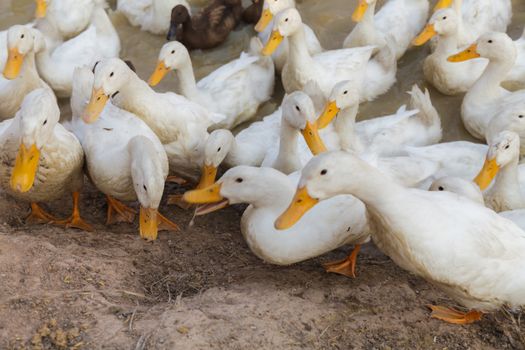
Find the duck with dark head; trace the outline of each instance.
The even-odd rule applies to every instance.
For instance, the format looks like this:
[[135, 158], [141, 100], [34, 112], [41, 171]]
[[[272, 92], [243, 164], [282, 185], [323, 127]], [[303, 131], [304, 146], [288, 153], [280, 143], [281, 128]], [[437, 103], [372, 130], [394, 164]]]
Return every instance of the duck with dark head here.
[[252, 4], [245, 9], [242, 14], [242, 20], [246, 23], [256, 24], [259, 20], [261, 16], [263, 8], [264, 2], [264, 0], [252, 0]]
[[170, 28], [168, 33], [167, 40], [176, 40], [181, 42], [189, 49], [208, 49], [216, 47], [225, 41], [232, 30], [237, 26], [241, 19], [243, 9], [241, 0], [215, 0], [200, 12], [192, 17], [184, 6], [178, 5], [172, 9]]

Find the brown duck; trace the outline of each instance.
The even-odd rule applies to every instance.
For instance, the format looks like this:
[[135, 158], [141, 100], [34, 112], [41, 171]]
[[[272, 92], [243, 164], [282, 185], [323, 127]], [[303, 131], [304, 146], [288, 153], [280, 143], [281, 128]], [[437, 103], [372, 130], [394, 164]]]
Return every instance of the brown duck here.
[[243, 9], [241, 0], [216, 0], [199, 13], [190, 18], [187, 8], [179, 4], [172, 9], [170, 28], [167, 38], [169, 40], [175, 39], [181, 42], [189, 49], [207, 49], [215, 47], [225, 41], [229, 34], [237, 25], [240, 21]]
[[242, 20], [247, 23], [249, 23], [256, 24], [259, 20], [261, 16], [264, 3], [264, 0], [252, 0], [252, 4], [243, 11], [242, 16]]

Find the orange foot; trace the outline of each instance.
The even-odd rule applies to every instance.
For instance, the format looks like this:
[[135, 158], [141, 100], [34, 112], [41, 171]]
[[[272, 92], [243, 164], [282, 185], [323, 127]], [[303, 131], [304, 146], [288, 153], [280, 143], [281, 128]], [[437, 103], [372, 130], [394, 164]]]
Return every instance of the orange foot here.
[[183, 178], [173, 175], [169, 176], [168, 176], [166, 180], [168, 182], [176, 183], [180, 185], [183, 185], [187, 183], [187, 180]]
[[355, 272], [356, 266], [357, 257], [361, 247], [361, 245], [357, 244], [354, 249], [349, 256], [344, 259], [337, 261], [327, 263], [322, 265], [327, 272], [340, 274], [349, 277], [355, 278], [356, 276]]
[[159, 231], [179, 231], [179, 226], [158, 212], [157, 215], [158, 218], [160, 222], [159, 229]]
[[[121, 222], [127, 222], [132, 223], [136, 214], [135, 210], [125, 205], [121, 202], [107, 195], [108, 210], [107, 211], [107, 219], [106, 224], [111, 224]], [[113, 212], [117, 213], [113, 218]]]
[[176, 205], [181, 208], [185, 210], [187, 210], [192, 207], [192, 204], [186, 202], [182, 199], [184, 195], [180, 194], [176, 194], [178, 195], [169, 195], [167, 198], [167, 204], [170, 205]]
[[73, 192], [73, 213], [68, 219], [56, 221], [52, 223], [59, 225], [63, 225], [67, 228], [75, 228], [86, 231], [93, 231], [92, 226], [83, 220], [80, 215], [79, 206], [79, 192]]
[[48, 213], [44, 210], [35, 202], [31, 203], [31, 211], [26, 220], [27, 221], [31, 223], [50, 223], [58, 220], [58, 219]]
[[472, 310], [468, 312], [462, 312], [452, 308], [445, 307], [432, 305], [427, 306], [432, 310], [431, 317], [450, 323], [455, 324], [469, 324], [481, 320], [483, 313], [475, 310]]

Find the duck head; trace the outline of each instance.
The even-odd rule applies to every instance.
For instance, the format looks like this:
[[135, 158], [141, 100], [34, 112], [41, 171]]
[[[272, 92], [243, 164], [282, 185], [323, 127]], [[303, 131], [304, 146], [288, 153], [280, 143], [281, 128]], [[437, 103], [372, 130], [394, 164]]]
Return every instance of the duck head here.
[[219, 129], [214, 131], [209, 135], [204, 148], [204, 159], [202, 173], [197, 189], [205, 188], [211, 185], [215, 182], [218, 168], [228, 154], [234, 142], [234, 136], [229, 130], [223, 129]]
[[515, 45], [511, 38], [506, 33], [492, 32], [484, 34], [472, 45], [463, 51], [448, 58], [448, 62], [460, 62], [480, 57], [484, 57], [494, 62], [503, 62], [501, 63], [512, 62], [513, 65], [517, 56], [517, 50]]
[[133, 72], [125, 62], [117, 58], [112, 58], [103, 60], [97, 63], [93, 70], [94, 72], [94, 78], [93, 89], [89, 103], [85, 108], [82, 115], [83, 120], [87, 123], [93, 123], [98, 119], [110, 97], [118, 93], [120, 89], [124, 86], [135, 73]]
[[[281, 230], [287, 229], [291, 227], [307, 212], [321, 201], [345, 193], [351, 193], [361, 185], [360, 169], [362, 166], [363, 162], [355, 156], [349, 153], [338, 151], [336, 152], [327, 152], [315, 157], [302, 169], [301, 176], [296, 193], [290, 205], [282, 215], [275, 221], [275, 228]], [[353, 174], [347, 174], [350, 170]], [[364, 177], [366, 172], [362, 172]]]
[[489, 150], [483, 167], [480, 172], [476, 177], [474, 181], [482, 191], [488, 188], [500, 170], [502, 168], [514, 161], [517, 163], [519, 159], [520, 149], [520, 140], [517, 133], [510, 131], [503, 131], [497, 135], [494, 139], [490, 141]]
[[19, 120], [20, 140], [19, 150], [16, 157], [15, 164], [11, 174], [10, 183], [11, 188], [15, 191], [22, 192], [28, 192], [32, 187], [36, 177], [39, 163], [41, 150], [46, 144], [52, 135], [55, 127], [59, 120], [60, 112], [53, 92], [46, 88], [42, 88], [31, 91], [24, 99], [20, 109], [14, 118]]
[[147, 138], [143, 136], [136, 136], [130, 140], [128, 146], [131, 162], [131, 175], [135, 192], [140, 204], [140, 234], [142, 238], [151, 241], [156, 239], [158, 234], [159, 218], [159, 214], [158, 210], [164, 189], [165, 180], [165, 176], [159, 155], [152, 142]]
[[152, 74], [149, 79], [149, 86], [155, 86], [162, 81], [162, 80], [170, 70], [180, 69], [182, 66], [190, 64], [191, 66], [191, 59], [188, 51], [182, 43], [175, 41], [164, 44], [159, 54], [157, 66]]
[[269, 39], [262, 51], [263, 55], [270, 56], [279, 46], [285, 37], [291, 36], [298, 31], [302, 29], [302, 20], [300, 15], [298, 11], [294, 8], [289, 8], [277, 14], [275, 18], [273, 30]]
[[329, 125], [339, 112], [348, 108], [359, 105], [360, 96], [359, 95], [359, 90], [354, 82], [346, 80], [338, 83], [333, 87], [327, 103], [317, 121], [317, 128], [322, 129]]
[[313, 103], [310, 97], [305, 92], [297, 91], [288, 95], [283, 99], [282, 108], [282, 122], [295, 129], [300, 131], [311, 152], [315, 155], [326, 151], [326, 148], [319, 134], [315, 119], [315, 111]]
[[458, 18], [456, 13], [453, 9], [445, 8], [434, 13], [426, 26], [422, 32], [413, 40], [413, 44], [417, 46], [421, 46], [437, 35], [446, 36], [453, 35], [457, 33], [458, 25]]
[[265, 203], [271, 203], [273, 197], [269, 183], [283, 179], [287, 182], [287, 176], [272, 168], [264, 168], [245, 166], [237, 166], [227, 171], [218, 181], [207, 187], [186, 192], [183, 197], [186, 202], [194, 204], [205, 204], [197, 209], [196, 215], [203, 215], [223, 208], [231, 204], [248, 203], [255, 205], [259, 205]]
[[255, 26], [255, 31], [260, 32], [264, 31], [276, 14], [286, 9], [295, 7], [295, 0], [264, 0], [263, 8], [261, 16], [259, 20]]
[[183, 5], [178, 5], [172, 8], [170, 26], [167, 36], [167, 40], [173, 40], [176, 36], [177, 31], [179, 26], [191, 19], [189, 10]]
[[32, 52], [37, 52], [41, 50], [45, 47], [45, 42], [42, 35], [38, 30], [29, 28], [21, 25], [16, 25], [9, 28], [7, 35], [8, 58], [4, 68], [3, 74], [5, 78], [10, 80], [15, 79], [19, 76], [21, 70], [25, 59], [28, 54]]
[[484, 199], [482, 193], [480, 189], [476, 184], [471, 181], [466, 180], [458, 177], [445, 176], [434, 181], [430, 187], [429, 191], [443, 191], [455, 193], [462, 196], [466, 197], [483, 205], [484, 205]]

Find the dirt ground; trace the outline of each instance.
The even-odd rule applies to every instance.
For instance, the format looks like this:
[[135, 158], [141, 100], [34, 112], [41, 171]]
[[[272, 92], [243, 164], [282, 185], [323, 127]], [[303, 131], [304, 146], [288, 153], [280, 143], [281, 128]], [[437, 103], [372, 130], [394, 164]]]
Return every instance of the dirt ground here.
[[[525, 349], [525, 325], [520, 324], [520, 314], [504, 312], [485, 316], [482, 322], [467, 326], [452, 326], [429, 318], [428, 303], [452, 304], [443, 294], [424, 281], [401, 270], [370, 244], [362, 249], [358, 264], [358, 278], [352, 279], [325, 273], [319, 262], [341, 258], [351, 247], [291, 267], [277, 267], [264, 263], [251, 254], [239, 231], [240, 208], [231, 208], [197, 219], [191, 228], [192, 211], [163, 206], [162, 211], [182, 226], [179, 233], [161, 233], [157, 242], [147, 243], [138, 238], [137, 227], [129, 224], [105, 227], [105, 202], [103, 196], [88, 184], [82, 196], [82, 211], [86, 219], [95, 224], [96, 232], [88, 233], [45, 225], [27, 225], [22, 221], [27, 212], [27, 206], [0, 194], [0, 349], [402, 349]], [[66, 217], [69, 212], [69, 201], [65, 199], [46, 207], [54, 214]], [[183, 190], [170, 186], [169, 192], [175, 193]]]

